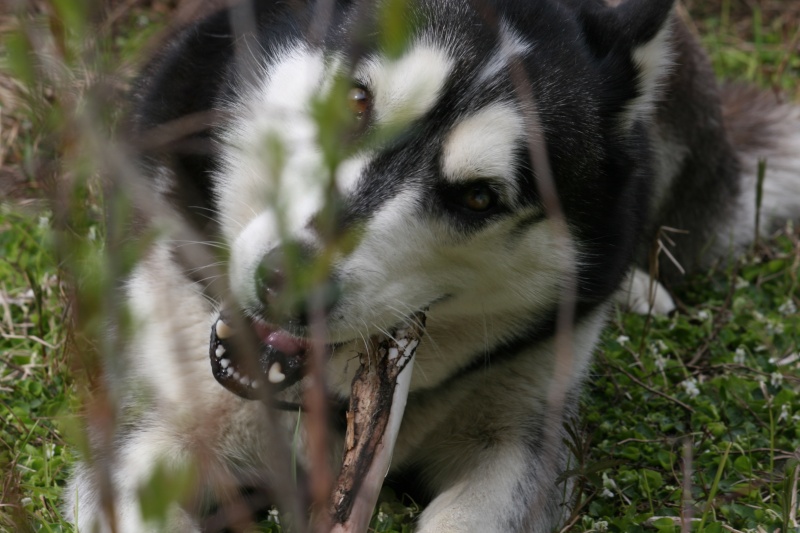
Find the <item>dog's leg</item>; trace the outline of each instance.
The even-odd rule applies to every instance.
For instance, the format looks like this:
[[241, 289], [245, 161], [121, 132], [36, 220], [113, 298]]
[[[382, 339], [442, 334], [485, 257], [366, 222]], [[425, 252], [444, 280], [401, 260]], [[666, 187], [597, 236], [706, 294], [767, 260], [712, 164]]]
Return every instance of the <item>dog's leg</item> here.
[[[569, 355], [557, 353], [552, 338], [505, 361], [483, 367], [437, 390], [435, 394], [418, 395], [410, 401], [401, 430], [400, 445], [395, 451], [396, 465], [411, 465], [423, 471], [422, 482], [435, 498], [420, 516], [418, 533], [549, 533], [560, 525], [569, 508], [571, 493], [569, 482], [558, 483], [558, 478], [568, 468], [570, 453], [563, 441], [570, 438], [564, 424], [577, 414], [582, 381], [587, 372], [593, 350], [605, 322], [609, 306], [602, 306], [576, 323], [571, 335], [572, 347]], [[408, 439], [415, 434], [422, 435], [416, 440]], [[406, 453], [406, 446], [413, 447], [412, 453]]]
[[[542, 533], [549, 532], [557, 525], [563, 511], [561, 505], [563, 493], [570, 494], [562, 485], [557, 485], [554, 480], [565, 464], [566, 450], [555, 451], [552, 457], [538, 454], [524, 443], [520, 441], [497, 448], [487, 448], [477, 466], [433, 500], [420, 517], [417, 533], [466, 533], [478, 531], [485, 533], [508, 533], [513, 532]], [[556, 464], [544, 464], [547, 459], [553, 459]]]
[[[145, 490], [158, 465], [162, 465], [167, 472], [188, 465], [189, 455], [181, 450], [166, 432], [153, 428], [148, 428], [127, 439], [112, 463], [114, 470], [110, 473], [112, 480], [111, 508], [104, 508], [104, 496], [100, 491], [97, 479], [103, 466], [103, 459], [98, 459], [95, 465], [78, 463], [66, 491], [67, 495], [64, 510], [66, 519], [76, 524], [78, 532], [121, 533], [147, 533], [165, 530], [183, 533], [199, 533], [200, 529], [185, 510], [176, 502], [170, 502], [162, 524], [152, 521], [148, 522], [142, 515], [140, 490]], [[113, 507], [113, 517], [109, 515]], [[178, 496], [170, 493], [169, 497]]]

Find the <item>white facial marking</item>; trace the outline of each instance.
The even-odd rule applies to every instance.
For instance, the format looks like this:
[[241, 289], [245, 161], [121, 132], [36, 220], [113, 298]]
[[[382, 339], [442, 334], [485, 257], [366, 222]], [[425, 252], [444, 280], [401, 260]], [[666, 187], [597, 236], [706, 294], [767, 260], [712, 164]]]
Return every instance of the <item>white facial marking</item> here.
[[215, 327], [216, 336], [220, 339], [225, 339], [230, 338], [233, 334], [233, 330], [226, 323], [221, 320], [218, 320]]
[[455, 182], [482, 177], [502, 178], [516, 190], [516, 183], [513, 177], [515, 169], [515, 160], [514, 153], [518, 142], [524, 138], [525, 130], [521, 114], [509, 103], [496, 103], [482, 109], [458, 123], [451, 131], [445, 142], [441, 164], [445, 178]]
[[338, 168], [336, 174], [336, 182], [338, 189], [342, 194], [346, 194], [354, 190], [360, 177], [370, 158], [365, 155], [360, 155], [347, 160], [341, 163]]
[[284, 381], [286, 376], [282, 373], [282, 369], [280, 363], [276, 362], [269, 368], [268, 374], [268, 380], [272, 383], [276, 384]]
[[[309, 112], [309, 106], [314, 96], [319, 92], [325, 70], [325, 65], [321, 53], [301, 47], [285, 50], [274, 63], [265, 68], [262, 81], [258, 86], [244, 89], [241, 100], [232, 105], [231, 115], [237, 117], [223, 132], [222, 168], [217, 172], [219, 205], [224, 206], [223, 228], [232, 240], [254, 217], [266, 210], [278, 210], [278, 219], [290, 230], [302, 227], [323, 203], [325, 173], [317, 141], [317, 127]], [[272, 228], [272, 238], [279, 237], [275, 233], [276, 228]]]
[[405, 55], [394, 62], [383, 58], [373, 57], [367, 60], [356, 72], [356, 79], [365, 79], [373, 94], [374, 117], [380, 124], [405, 124], [420, 117], [433, 108], [452, 69], [453, 61], [442, 48], [419, 42]]
[[511, 59], [518, 56], [522, 56], [528, 53], [532, 47], [532, 45], [524, 41], [524, 39], [511, 29], [506, 22], [501, 23], [500, 38], [500, 46], [498, 50], [489, 60], [477, 79], [484, 83], [490, 81], [508, 68]]
[[637, 81], [639, 87], [640, 95], [629, 103], [626, 110], [623, 114], [623, 126], [627, 129], [636, 120], [650, 118], [655, 108], [655, 104], [659, 96], [660, 86], [673, 64], [674, 52], [670, 43], [671, 29], [671, 23], [667, 22], [656, 35], [653, 39], [635, 49], [632, 54], [634, 63], [640, 71]]

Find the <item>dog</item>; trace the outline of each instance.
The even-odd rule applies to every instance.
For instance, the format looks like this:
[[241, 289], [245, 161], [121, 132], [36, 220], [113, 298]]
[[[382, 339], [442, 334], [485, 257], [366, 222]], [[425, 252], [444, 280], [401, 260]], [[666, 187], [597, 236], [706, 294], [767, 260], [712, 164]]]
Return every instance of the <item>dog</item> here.
[[[676, 14], [673, 0], [627, 0], [612, 6], [597, 0], [414, 0], [399, 7], [391, 3], [242, 2], [187, 26], [165, 44], [135, 85], [131, 112], [134, 134], [146, 140], [172, 127], [169, 142], [141, 144], [135, 159], [151, 190], [172, 214], [124, 286], [134, 331], [123, 338], [125, 350], [107, 364], [106, 381], [119, 423], [114, 433], [92, 432], [92, 457], [78, 463], [66, 490], [65, 514], [83, 531], [143, 532], [158, 529], [139, 505], [155, 473], [193, 469], [192, 500], [168, 501], [161, 525], [168, 531], [214, 530], [204, 519], [245, 486], [249, 475], [281, 471], [279, 444], [303, 426], [293, 408], [309, 385], [308, 350], [319, 330], [328, 348], [323, 380], [333, 405], [346, 403], [360, 354], [371, 336], [396, 329], [417, 312], [426, 313], [426, 332], [418, 348], [408, 399], [388, 478], [409, 480], [425, 505], [415, 529], [420, 532], [553, 532], [570, 508], [558, 479], [569, 461], [564, 423], [574, 416], [593, 350], [616, 300], [639, 312], [670, 312], [675, 306], [665, 286], [680, 282], [684, 274], [736, 256], [755, 236], [759, 161], [765, 161], [760, 215], [762, 232], [800, 214], [800, 110], [750, 87], [718, 83], [698, 42]], [[187, 249], [217, 249], [223, 272], [208, 280], [209, 264], [187, 259]], [[666, 227], [675, 245], [654, 259], [653, 247]], [[255, 357], [228, 340], [241, 333], [254, 338]], [[264, 392], [291, 408], [275, 412], [259, 398]], [[342, 441], [341, 425], [331, 420], [332, 442]], [[400, 38], [390, 40], [387, 20], [396, 22]], [[299, 450], [312, 441], [299, 430]], [[342, 446], [332, 445], [332, 465]], [[300, 469], [311, 461], [300, 452]]]

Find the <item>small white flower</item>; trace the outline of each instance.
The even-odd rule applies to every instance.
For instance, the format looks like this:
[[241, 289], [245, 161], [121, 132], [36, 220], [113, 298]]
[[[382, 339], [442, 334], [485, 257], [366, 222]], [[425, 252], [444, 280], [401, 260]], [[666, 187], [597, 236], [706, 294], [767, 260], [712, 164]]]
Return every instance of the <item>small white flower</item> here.
[[629, 342], [630, 340], [628, 336], [624, 335], [621, 335], [616, 338], [616, 342], [619, 344], [623, 345]]
[[614, 497], [614, 493], [610, 490], [608, 488], [604, 488], [601, 492], [601, 497], [604, 498], [608, 499]]
[[746, 352], [744, 346], [740, 346], [735, 350], [733, 359], [734, 363], [739, 364], [744, 364], [746, 357]]
[[606, 521], [596, 521], [594, 525], [596, 531], [602, 533], [608, 531], [608, 522]]
[[603, 487], [606, 489], [611, 489], [615, 490], [617, 489], [617, 485], [613, 478], [610, 478], [607, 473], [603, 472], [602, 477]]
[[710, 318], [710, 313], [706, 310], [701, 310], [697, 312], [697, 318], [701, 320], [706, 320]]
[[32, 503], [32, 499], [30, 497], [26, 497], [21, 499], [20, 503], [24, 506], [30, 505]]
[[664, 342], [664, 341], [659, 339], [652, 343], [651, 342], [650, 349], [651, 353], [656, 356], [668, 352], [669, 350], [668, 346]]
[[749, 287], [750, 283], [748, 281], [741, 277], [737, 277], [735, 281], [735, 288], [738, 289]]
[[50, 222], [49, 218], [45, 216], [41, 216], [40, 218], [39, 216], [38, 224], [39, 228], [44, 229], [48, 228], [50, 224]]
[[682, 386], [689, 397], [693, 398], [697, 397], [700, 393], [698, 386], [697, 380], [694, 378], [689, 378], [680, 383], [680, 386]]
[[766, 327], [768, 332], [780, 335], [780, 334], [784, 333], [784, 323], [772, 320], [768, 320]]
[[753, 318], [758, 321], [761, 322], [765, 321], [765, 318], [763, 314], [758, 311], [753, 311], [752, 314]]
[[783, 374], [779, 372], [773, 372], [770, 376], [770, 384], [775, 387], [779, 387], [782, 383], [784, 378]]
[[655, 358], [655, 364], [659, 371], [663, 371], [666, 365], [667, 360], [662, 356], [659, 353]]
[[782, 405], [781, 406], [781, 412], [779, 416], [777, 421], [780, 422], [787, 420], [789, 417], [789, 404], [784, 404]]
[[379, 511], [379, 512], [376, 517], [378, 522], [382, 524], [388, 521], [388, 515], [382, 511]]
[[778, 312], [785, 316], [796, 314], [798, 310], [796, 305], [792, 299], [788, 298], [785, 302], [778, 307]]

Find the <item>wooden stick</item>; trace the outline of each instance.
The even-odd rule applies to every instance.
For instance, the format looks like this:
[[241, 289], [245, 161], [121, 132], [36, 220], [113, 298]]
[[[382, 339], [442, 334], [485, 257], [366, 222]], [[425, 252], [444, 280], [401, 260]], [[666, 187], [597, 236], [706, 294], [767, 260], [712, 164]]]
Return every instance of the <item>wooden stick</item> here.
[[406, 403], [413, 369], [414, 356], [424, 328], [425, 315], [417, 313], [407, 327], [394, 332], [390, 337], [380, 336], [371, 338], [368, 353], [360, 356], [360, 367], [353, 381], [347, 420], [346, 438], [341, 471], [334, 489], [330, 508], [333, 533], [361, 533], [366, 531], [383, 482], [390, 465], [393, 451]]

